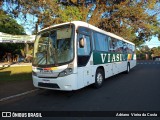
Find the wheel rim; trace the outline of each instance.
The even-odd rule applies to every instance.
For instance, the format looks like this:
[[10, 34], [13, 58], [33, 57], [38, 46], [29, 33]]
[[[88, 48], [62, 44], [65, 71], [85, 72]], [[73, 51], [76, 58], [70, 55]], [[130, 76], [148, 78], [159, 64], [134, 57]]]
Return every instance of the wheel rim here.
[[101, 73], [98, 73], [97, 76], [97, 82], [100, 86], [101, 83], [102, 85], [103, 77]]

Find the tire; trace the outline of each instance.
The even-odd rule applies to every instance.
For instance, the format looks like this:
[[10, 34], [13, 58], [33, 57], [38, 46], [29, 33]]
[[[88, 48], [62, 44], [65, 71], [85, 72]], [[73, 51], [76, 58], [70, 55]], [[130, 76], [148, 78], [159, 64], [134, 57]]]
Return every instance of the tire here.
[[130, 71], [130, 64], [128, 63], [127, 65], [127, 69], [125, 73], [128, 74]]
[[104, 71], [101, 69], [97, 69], [95, 77], [95, 81], [94, 86], [96, 88], [100, 88], [101, 87], [103, 83], [105, 78], [104, 75]]

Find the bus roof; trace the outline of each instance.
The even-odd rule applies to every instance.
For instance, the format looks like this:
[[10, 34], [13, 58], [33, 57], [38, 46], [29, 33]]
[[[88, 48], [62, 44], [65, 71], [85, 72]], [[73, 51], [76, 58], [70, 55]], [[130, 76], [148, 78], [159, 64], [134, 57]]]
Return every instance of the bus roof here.
[[113, 33], [109, 32], [107, 32], [103, 30], [88, 23], [81, 21], [70, 21], [72, 22], [68, 22], [54, 25], [48, 27], [41, 30], [40, 31], [40, 32], [48, 29], [62, 25], [71, 24], [71, 23], [75, 25], [76, 27], [81, 26], [85, 27], [90, 28], [96, 31], [107, 35], [114, 38], [124, 41], [133, 45], [135, 45], [135, 44], [129, 41], [128, 41], [121, 37]]

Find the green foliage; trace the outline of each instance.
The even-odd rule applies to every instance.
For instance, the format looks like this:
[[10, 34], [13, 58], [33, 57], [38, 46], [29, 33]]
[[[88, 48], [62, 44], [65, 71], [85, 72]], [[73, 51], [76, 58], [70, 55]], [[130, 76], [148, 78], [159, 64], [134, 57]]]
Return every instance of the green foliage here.
[[139, 45], [143, 43], [144, 41], [148, 41], [151, 40], [152, 35], [156, 35], [160, 34], [157, 32], [160, 31], [159, 22], [157, 21], [157, 17], [156, 13], [152, 15], [150, 9], [154, 9], [154, 7], [156, 4], [156, 0], [152, 0], [149, 2], [148, 2], [141, 0], [137, 2], [136, 1], [124, 0], [120, 0], [119, 3], [110, 2], [110, 5], [106, 6], [108, 7], [105, 7], [104, 11], [109, 11], [109, 15], [103, 17], [98, 26], [101, 28], [102, 28], [107, 31], [109, 31], [121, 36], [126, 39], [133, 42], [137, 45]]
[[31, 80], [32, 78], [32, 72], [31, 74], [32, 70], [32, 67], [30, 66], [22, 66], [24, 67], [20, 66], [16, 66], [18, 67], [11, 67], [3, 68], [5, 67], [0, 67], [0, 77], [1, 75], [0, 83], [3, 83], [8, 81], [12, 81], [25, 80]]
[[[153, 35], [158, 37], [160, 40], [160, 21], [156, 20], [159, 14], [160, 9], [159, 4], [160, 6], [160, 1], [158, 0], [106, 0], [108, 1], [101, 0], [97, 0], [95, 9], [91, 11], [91, 6], [92, 8], [93, 4], [85, 4], [85, 0], [80, 0], [80, 4], [77, 3], [77, 0], [66, 0], [66, 2], [60, 3], [59, 0], [28, 0], [24, 1], [20, 0], [15, 1], [7, 0], [2, 0], [3, 2], [5, 1], [6, 7], [8, 4], [8, 9], [5, 10], [9, 13], [12, 13], [13, 16], [16, 17], [21, 14], [23, 14], [25, 19], [26, 17], [27, 19], [26, 14], [31, 14], [37, 17], [38, 19], [37, 24], [42, 27], [41, 28], [49, 26], [55, 24], [73, 20], [77, 20], [86, 21], [87, 19], [87, 15], [90, 14], [91, 16], [88, 22], [91, 24], [96, 26], [109, 32], [111, 32], [123, 37], [125, 39], [135, 43], [136, 45], [140, 45], [144, 43], [145, 41], [149, 41]], [[12, 6], [10, 4], [14, 4], [14, 7]]]
[[63, 22], [66, 22], [76, 20], [82, 20], [82, 13], [80, 13], [79, 8], [74, 6], [62, 6], [62, 8], [58, 11], [60, 11], [60, 15], [59, 16]]
[[160, 56], [160, 45], [159, 47], [155, 47], [151, 49], [151, 51], [154, 57], [156, 56]]
[[146, 59], [146, 53], [148, 55], [148, 59], [151, 59], [149, 60], [154, 59], [152, 57], [160, 56], [160, 46], [158, 47], [153, 47], [151, 50], [147, 45], [143, 45], [145, 46], [142, 46], [137, 49], [136, 48], [137, 59], [144, 60]]
[[151, 61], [151, 55], [152, 53], [150, 48], [146, 45], [145, 45], [143, 46], [142, 46], [137, 49], [136, 50], [137, 59], [140, 60], [146, 60], [150, 59]]
[[[16, 20], [15, 20], [8, 15], [4, 12], [0, 10], [0, 32], [16, 35], [24, 35], [25, 33], [23, 27], [16, 22]], [[22, 53], [20, 51], [20, 49], [24, 48], [24, 44], [20, 44], [19, 42], [19, 44], [9, 43], [0, 43], [0, 60], [4, 59], [3, 58], [2, 56], [6, 55], [5, 54], [5, 52], [9, 52], [13, 54], [18, 54]]]
[[10, 34], [21, 35], [25, 34], [24, 29], [23, 27], [16, 22], [16, 20], [15, 20], [8, 15], [4, 13], [4, 12], [0, 10], [0, 32], [2, 32]]

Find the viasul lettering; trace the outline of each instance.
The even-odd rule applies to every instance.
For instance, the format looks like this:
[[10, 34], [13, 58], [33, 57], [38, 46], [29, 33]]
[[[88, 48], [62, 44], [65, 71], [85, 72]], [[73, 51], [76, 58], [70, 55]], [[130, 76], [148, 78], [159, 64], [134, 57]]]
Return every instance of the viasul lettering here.
[[124, 60], [125, 60], [125, 55], [121, 54], [108, 54], [110, 53], [106, 54], [101, 53], [101, 55], [100, 53], [101, 57], [102, 63], [106, 63], [109, 62], [107, 63], [114, 62], [118, 62]]
[[104, 63], [106, 58], [106, 55], [108, 54], [101, 54], [102, 63]]

